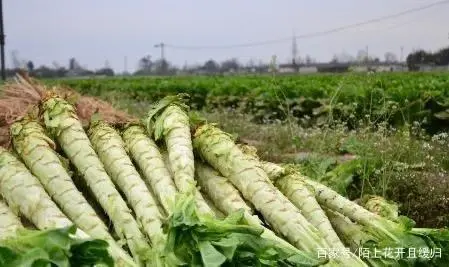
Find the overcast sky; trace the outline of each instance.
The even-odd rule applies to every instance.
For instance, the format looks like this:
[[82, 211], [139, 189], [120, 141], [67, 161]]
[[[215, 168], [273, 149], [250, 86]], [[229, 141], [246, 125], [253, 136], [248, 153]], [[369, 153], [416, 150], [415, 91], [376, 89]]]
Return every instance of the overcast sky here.
[[[135, 69], [139, 58], [150, 53], [154, 59], [160, 58], [160, 50], [152, 46], [159, 42], [180, 46], [228, 45], [285, 38], [291, 36], [293, 31], [298, 35], [322, 31], [387, 15], [435, 2], [431, 0], [296, 0], [167, 0], [163, 1], [143, 0], [120, 1], [116, 0], [3, 0], [7, 64], [11, 66], [10, 52], [17, 49], [19, 58], [34, 61], [35, 65], [50, 64], [54, 61], [66, 66], [70, 57], [75, 57], [82, 65], [93, 69], [102, 67], [107, 59], [115, 71], [124, 71], [125, 55], [129, 72]], [[400, 56], [400, 47], [404, 45], [404, 57], [414, 48], [433, 50], [449, 45], [449, 4], [447, 4], [397, 18], [324, 36], [298, 40], [299, 55], [304, 56], [308, 54], [320, 61], [329, 61], [334, 54], [345, 51], [355, 55], [357, 51], [368, 46], [370, 54], [381, 57], [389, 50]], [[281, 62], [291, 57], [291, 41], [287, 40], [282, 43], [247, 48], [186, 50], [166, 47], [165, 55], [168, 60], [177, 65], [200, 63], [210, 58], [220, 60], [235, 57], [244, 63], [251, 59], [268, 61], [274, 53]]]

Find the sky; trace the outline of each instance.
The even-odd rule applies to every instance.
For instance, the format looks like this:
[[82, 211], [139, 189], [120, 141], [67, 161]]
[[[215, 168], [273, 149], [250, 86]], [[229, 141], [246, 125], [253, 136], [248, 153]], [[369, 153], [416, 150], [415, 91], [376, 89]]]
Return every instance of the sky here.
[[[151, 55], [153, 60], [161, 57], [160, 49], [154, 47], [155, 43], [166, 42], [165, 56], [168, 61], [179, 66], [205, 63], [209, 58], [219, 61], [235, 57], [244, 64], [251, 60], [269, 62], [272, 56], [276, 55], [279, 62], [285, 62], [291, 58], [292, 36], [324, 31], [396, 13], [435, 2], [437, 0], [322, 0], [318, 1], [306, 0], [168, 0], [163, 1], [145, 0], [76, 0], [3, 0], [4, 27], [6, 38], [6, 66], [12, 66], [11, 53], [15, 50], [20, 59], [33, 61], [36, 66], [50, 65], [55, 61], [62, 66], [68, 66], [69, 58], [75, 57], [81, 66], [96, 69], [105, 66], [106, 60], [115, 71], [132, 71], [137, 68], [138, 60], [145, 55]], [[368, 48], [368, 53], [382, 58], [386, 52], [393, 52], [399, 57], [403, 45], [404, 57], [414, 49], [436, 50], [449, 45], [449, 3], [392, 19], [318, 37], [297, 39], [299, 57], [309, 55], [318, 61], [327, 62], [336, 54], [345, 52], [355, 55], [359, 50]], [[182, 46], [224, 46], [272, 40], [286, 38], [284, 42], [252, 47], [238, 47], [223, 49], [183, 49]]]

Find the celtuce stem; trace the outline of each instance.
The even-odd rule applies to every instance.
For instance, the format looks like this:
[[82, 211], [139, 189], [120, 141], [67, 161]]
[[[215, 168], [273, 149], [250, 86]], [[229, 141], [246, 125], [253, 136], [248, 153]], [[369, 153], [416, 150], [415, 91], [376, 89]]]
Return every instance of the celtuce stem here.
[[43, 186], [55, 202], [60, 206], [62, 210], [80, 229], [84, 231], [92, 237], [105, 240], [109, 243], [111, 255], [119, 262], [122, 261], [131, 263], [132, 259], [116, 243], [112, 236], [110, 235], [106, 226], [76, 187], [53, 148], [56, 146], [51, 139], [46, 135], [44, 129], [36, 120], [26, 119], [15, 123], [11, 127], [14, 147], [17, 152], [31, 172], [39, 179]]

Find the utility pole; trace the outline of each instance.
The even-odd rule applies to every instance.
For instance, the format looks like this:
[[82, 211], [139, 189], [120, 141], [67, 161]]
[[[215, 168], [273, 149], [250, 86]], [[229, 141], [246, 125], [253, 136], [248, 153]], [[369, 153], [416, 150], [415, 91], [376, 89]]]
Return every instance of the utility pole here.
[[296, 73], [298, 69], [296, 61], [297, 55], [297, 42], [295, 32], [293, 32], [292, 43], [292, 48], [291, 46], [292, 52], [292, 63], [293, 67], [295, 70]]
[[4, 52], [5, 40], [4, 28], [3, 17], [3, 2], [4, 1], [0, 0], [0, 55], [1, 59], [0, 60], [1, 70], [1, 74], [2, 80], [6, 80], [5, 61], [5, 50]]
[[161, 52], [161, 55], [160, 70], [162, 74], [165, 74], [167, 65], [165, 59], [164, 51], [165, 45], [162, 41], [161, 43], [157, 44], [154, 45], [155, 48], [160, 48]]
[[164, 51], [165, 45], [162, 41], [161, 43], [157, 44], [154, 45], [155, 48], [160, 48], [161, 52], [161, 60], [165, 60]]
[[404, 62], [403, 61], [403, 56], [404, 46], [401, 46], [400, 48], [401, 52], [400, 57], [400, 63]]

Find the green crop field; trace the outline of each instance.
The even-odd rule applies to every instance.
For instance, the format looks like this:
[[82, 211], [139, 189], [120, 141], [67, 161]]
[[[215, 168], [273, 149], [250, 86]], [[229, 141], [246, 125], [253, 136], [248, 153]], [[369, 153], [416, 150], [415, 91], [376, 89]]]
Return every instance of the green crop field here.
[[330, 120], [347, 122], [350, 127], [355, 127], [361, 120], [384, 121], [396, 126], [418, 122], [433, 132], [447, 129], [449, 113], [444, 112], [449, 108], [449, 75], [445, 73], [383, 73], [374, 75], [360, 74], [285, 76], [196, 77], [156, 77], [93, 79], [80, 79], [49, 81], [50, 84], [61, 83], [76, 89], [82, 93], [102, 97], [110, 100], [119, 99], [124, 102], [125, 98], [134, 103], [151, 102], [168, 94], [183, 92], [191, 96], [191, 106], [205, 110], [232, 109], [250, 115], [253, 122], [269, 122], [293, 118], [303, 125], [327, 124]]

